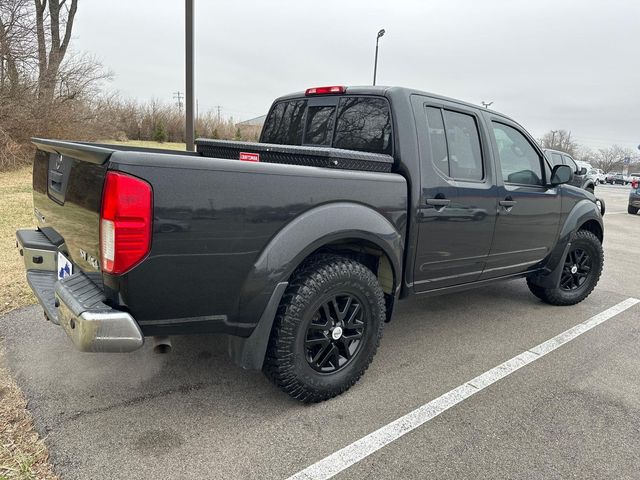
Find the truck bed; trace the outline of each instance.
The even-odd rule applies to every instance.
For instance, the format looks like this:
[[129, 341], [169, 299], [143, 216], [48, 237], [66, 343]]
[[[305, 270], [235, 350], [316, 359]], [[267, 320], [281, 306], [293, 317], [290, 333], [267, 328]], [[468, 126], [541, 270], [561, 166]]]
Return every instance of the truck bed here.
[[[34, 165], [34, 207], [40, 229], [74, 265], [74, 270], [89, 275], [100, 272], [100, 207], [106, 171], [118, 171], [146, 181], [153, 189], [153, 233], [148, 258], [123, 275], [102, 274], [102, 284], [107, 304], [131, 313], [146, 335], [171, 334], [181, 332], [221, 332], [247, 336], [271, 292], [256, 279], [266, 275], [258, 266], [263, 261], [271, 268], [282, 259], [264, 251], [276, 244], [287, 253], [294, 251], [292, 241], [303, 241], [300, 235], [286, 236], [286, 242], [276, 239], [295, 222], [305, 222], [314, 211], [315, 219], [302, 231], [310, 235], [328, 220], [323, 212], [327, 205], [340, 212], [343, 204], [349, 212], [364, 211], [376, 216], [401, 237], [406, 229], [407, 187], [405, 179], [398, 174], [211, 158], [195, 153], [34, 139], [38, 149]], [[371, 234], [345, 213], [339, 213], [340, 220], [355, 236]], [[243, 151], [244, 146], [230, 141], [229, 150]], [[256, 151], [263, 153], [274, 146], [259, 145]], [[284, 272], [270, 272], [265, 281], [275, 278]], [[316, 151], [305, 147], [293, 147], [291, 151]], [[362, 154], [362, 158], [374, 158], [380, 155]], [[228, 145], [217, 141], [213, 145]]]

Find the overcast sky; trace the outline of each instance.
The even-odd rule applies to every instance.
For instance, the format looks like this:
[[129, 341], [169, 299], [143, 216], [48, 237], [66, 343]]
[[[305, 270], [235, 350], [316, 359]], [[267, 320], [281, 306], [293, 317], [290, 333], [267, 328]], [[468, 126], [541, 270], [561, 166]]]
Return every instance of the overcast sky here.
[[[240, 120], [264, 114], [275, 97], [312, 86], [337, 84], [356, 85], [371, 84], [376, 31], [384, 27], [387, 33], [381, 42], [377, 84], [407, 86], [472, 102], [493, 101], [492, 108], [515, 118], [537, 138], [550, 129], [569, 129], [579, 142], [597, 149], [615, 143], [635, 149], [640, 143], [640, 0], [460, 0], [438, 1], [386, 0], [325, 0], [319, 1], [289, 0], [196, 0], [196, 94], [201, 112], [222, 105], [222, 113]], [[76, 18], [74, 50], [91, 52], [116, 74], [109, 87], [133, 98], [172, 101], [173, 92], [184, 91], [184, 0], [81, 0]]]

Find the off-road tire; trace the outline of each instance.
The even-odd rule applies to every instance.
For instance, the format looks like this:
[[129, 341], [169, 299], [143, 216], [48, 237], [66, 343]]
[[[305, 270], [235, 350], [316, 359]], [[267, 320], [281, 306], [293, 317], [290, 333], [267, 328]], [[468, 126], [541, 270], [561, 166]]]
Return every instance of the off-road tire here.
[[[272, 382], [293, 398], [306, 403], [320, 402], [334, 397], [346, 391], [358, 381], [370, 364], [375, 354], [382, 335], [385, 316], [384, 294], [375, 274], [361, 263], [346, 257], [328, 254], [322, 254], [310, 258], [294, 273], [283, 296], [276, 316], [267, 350], [263, 371]], [[305, 342], [308, 328], [323, 301], [327, 298], [341, 292], [354, 292], [362, 305], [365, 326], [361, 345], [350, 361], [334, 373], [322, 373], [313, 369], [306, 355]]]
[[589, 275], [583, 284], [575, 290], [568, 290], [562, 289], [559, 285], [553, 288], [545, 288], [533, 283], [531, 279], [527, 278], [527, 284], [532, 294], [544, 302], [552, 305], [563, 306], [573, 305], [582, 301], [589, 296], [597, 284], [601, 274], [604, 262], [604, 255], [601, 243], [597, 236], [591, 232], [586, 230], [579, 230], [572, 242], [570, 252], [576, 249], [581, 249], [588, 252], [591, 256], [593, 260], [591, 270]]
[[634, 215], [638, 213], [639, 209], [639, 208], [629, 205], [628, 208], [628, 213]]

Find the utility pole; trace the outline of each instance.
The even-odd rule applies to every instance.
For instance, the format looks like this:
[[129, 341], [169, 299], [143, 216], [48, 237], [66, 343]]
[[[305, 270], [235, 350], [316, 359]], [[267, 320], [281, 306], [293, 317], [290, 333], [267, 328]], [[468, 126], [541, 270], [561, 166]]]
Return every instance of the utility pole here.
[[217, 122], [220, 123], [221, 121], [221, 111], [222, 107], [221, 105], [217, 105], [213, 107], [217, 109]]
[[185, 54], [186, 58], [185, 87], [186, 92], [185, 99], [186, 112], [185, 125], [186, 149], [189, 151], [195, 151], [194, 136], [194, 37], [194, 0], [185, 0]]
[[182, 114], [183, 101], [183, 97], [184, 97], [180, 91], [176, 91], [178, 92], [174, 92], [174, 96], [173, 97], [176, 101], [177, 106], [179, 110], [179, 113]]
[[494, 103], [493, 101], [489, 102], [481, 101], [481, 103], [486, 109]]
[[551, 148], [555, 148], [555, 136], [558, 131], [559, 130], [551, 130], [552, 136], [552, 143]]

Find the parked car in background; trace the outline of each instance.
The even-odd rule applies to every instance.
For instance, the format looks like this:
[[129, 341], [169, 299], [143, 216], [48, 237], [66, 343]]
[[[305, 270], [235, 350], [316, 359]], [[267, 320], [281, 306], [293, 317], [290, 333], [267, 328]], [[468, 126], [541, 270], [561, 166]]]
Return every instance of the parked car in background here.
[[633, 183], [635, 180], [636, 182], [640, 181], [640, 173], [631, 173], [628, 175], [628, 179], [629, 183]]
[[628, 177], [622, 173], [618, 172], [609, 177], [608, 176], [607, 182], [614, 185], [618, 184], [623, 185], [627, 185], [628, 183]]
[[637, 214], [640, 209], [640, 174], [633, 174], [632, 172], [631, 176], [635, 178], [631, 182], [631, 189], [629, 194], [628, 209], [628, 213], [633, 215]]
[[587, 167], [579, 165], [571, 156], [564, 152], [551, 149], [542, 149], [552, 166], [565, 165], [570, 166], [573, 172], [573, 176], [569, 183], [569, 184], [589, 191], [594, 195], [595, 189], [595, 181], [587, 175]]
[[611, 184], [615, 175], [618, 173], [616, 172], [608, 172], [605, 177], [605, 183]]
[[603, 183], [606, 183], [606, 174], [600, 169], [598, 169], [591, 167], [591, 169], [588, 169], [587, 176], [593, 180], [596, 185]]

